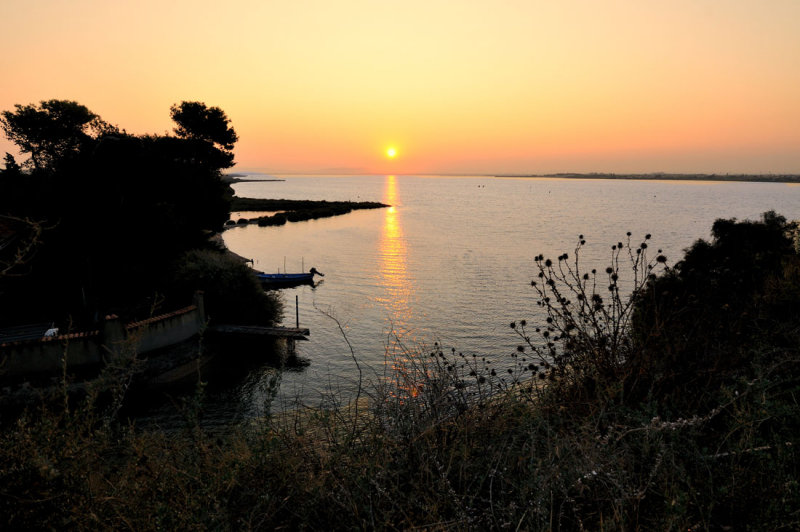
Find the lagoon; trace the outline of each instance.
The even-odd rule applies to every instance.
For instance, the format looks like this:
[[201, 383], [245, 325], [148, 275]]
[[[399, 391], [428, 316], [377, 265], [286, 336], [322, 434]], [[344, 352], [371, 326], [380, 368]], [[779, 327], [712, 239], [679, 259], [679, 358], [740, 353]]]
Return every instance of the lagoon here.
[[[311, 362], [306, 368], [282, 373], [277, 398], [278, 404], [318, 406], [351, 398], [358, 373], [350, 351], [351, 346], [368, 379], [380, 379], [391, 366], [393, 357], [429, 351], [434, 342], [467, 354], [486, 356], [502, 369], [519, 343], [508, 323], [521, 319], [535, 322], [536, 306], [530, 282], [537, 272], [532, 258], [539, 253], [552, 257], [573, 252], [580, 234], [587, 240], [580, 259], [586, 269], [606, 267], [612, 246], [631, 231], [634, 244], [651, 232], [651, 247], [662, 249], [672, 264], [681, 258], [683, 250], [699, 238], [709, 238], [712, 222], [718, 218], [758, 219], [763, 211], [774, 210], [790, 219], [800, 218], [800, 187], [794, 184], [735, 182], [610, 180], [565, 178], [503, 178], [472, 176], [378, 176], [279, 176], [286, 181], [236, 183], [234, 187], [239, 197], [357, 201], [380, 201], [392, 207], [273, 227], [244, 226], [227, 230], [222, 237], [231, 251], [254, 260], [255, 268], [267, 272], [306, 270], [313, 266], [326, 274], [323, 283], [280, 291], [286, 305], [285, 325], [294, 326], [296, 300], [301, 325], [311, 329], [311, 341], [298, 344], [299, 355]], [[250, 417], [263, 414], [265, 389], [274, 372], [266, 367], [253, 373], [217, 415]], [[247, 174], [255, 180], [263, 175]]]

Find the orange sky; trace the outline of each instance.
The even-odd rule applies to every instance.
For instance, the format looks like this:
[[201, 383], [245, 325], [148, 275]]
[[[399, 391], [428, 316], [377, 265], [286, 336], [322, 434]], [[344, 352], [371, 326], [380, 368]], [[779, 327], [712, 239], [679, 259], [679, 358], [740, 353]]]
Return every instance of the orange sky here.
[[[111, 2], [107, 0], [3, 0], [0, 4], [0, 111], [50, 98], [77, 100], [108, 121], [135, 133], [163, 133], [170, 130], [169, 105], [184, 100], [199, 100], [225, 109], [240, 137], [236, 151], [237, 169], [258, 169], [273, 173], [393, 173], [712, 172], [800, 173], [800, 0], [551, 1], [331, 0], [190, 0]], [[397, 147], [398, 156], [390, 161], [384, 153], [389, 146]], [[3, 138], [0, 153], [15, 150]]]

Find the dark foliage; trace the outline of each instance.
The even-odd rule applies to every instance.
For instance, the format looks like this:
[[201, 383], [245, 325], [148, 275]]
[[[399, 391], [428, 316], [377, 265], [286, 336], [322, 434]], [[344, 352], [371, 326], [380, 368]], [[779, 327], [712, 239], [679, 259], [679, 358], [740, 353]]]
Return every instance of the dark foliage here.
[[232, 200], [231, 209], [235, 211], [263, 211], [267, 212], [282, 211], [297, 211], [327, 209], [349, 209], [353, 210], [364, 209], [370, 209], [388, 207], [388, 205], [377, 202], [323, 201], [303, 200], [270, 199], [248, 198], [234, 197]]
[[6, 153], [4, 157], [4, 161], [5, 167], [3, 171], [0, 171], [0, 176], [6, 179], [17, 178], [21, 177], [22, 173], [21, 172], [22, 170], [20, 166], [16, 161], [13, 155]]
[[635, 406], [658, 396], [673, 413], [713, 409], [713, 392], [721, 386], [752, 374], [752, 360], [770, 364], [768, 352], [790, 346], [799, 321], [798, 258], [792, 238], [798, 228], [773, 212], [767, 212], [760, 221], [717, 220], [713, 225], [711, 242], [700, 240], [687, 250], [684, 259], [670, 268], [659, 250], [654, 259], [650, 251], [648, 234], [639, 245], [632, 245], [630, 232], [626, 240], [611, 246], [611, 264], [603, 271], [582, 272], [578, 258], [585, 241], [581, 237], [572, 257], [565, 254], [554, 260], [536, 256], [539, 273], [532, 283], [546, 321], [533, 328], [524, 322], [512, 324], [526, 345], [544, 366], [553, 390], [561, 390], [563, 400], [577, 405], [593, 405], [600, 400]]
[[84, 106], [73, 101], [61, 100], [48, 100], [36, 105], [15, 105], [15, 111], [5, 111], [0, 114], [0, 126], [8, 138], [18, 145], [20, 152], [30, 154], [30, 166], [37, 170], [52, 168], [67, 159], [77, 156], [92, 138], [90, 130], [93, 124], [98, 130], [103, 128], [98, 117]]
[[282, 312], [282, 306], [279, 299], [264, 292], [253, 270], [243, 262], [225, 253], [213, 250], [193, 250], [178, 259], [173, 267], [170, 284], [170, 292], [183, 299], [188, 299], [195, 289], [203, 290], [207, 316], [216, 323], [224, 323], [273, 325]]
[[[220, 230], [229, 216], [232, 188], [221, 180], [220, 170], [231, 165], [233, 144], [237, 137], [221, 110], [191, 101], [171, 108], [181, 136], [133, 136], [103, 123], [93, 112], [74, 102], [51, 100], [38, 105], [21, 106], [2, 114], [2, 125], [8, 136], [30, 155], [31, 173], [8, 176], [13, 170], [7, 158], [7, 169], [0, 177], [0, 212], [39, 222], [44, 229], [36, 258], [30, 262], [30, 275], [17, 280], [5, 291], [0, 321], [23, 321], [33, 319], [56, 321], [71, 319], [76, 326], [93, 321], [111, 312], [124, 316], [152, 310], [146, 298], [168, 291], [168, 266], [190, 249], [207, 247], [210, 233]], [[183, 305], [186, 301], [174, 301], [173, 306]]]
[[233, 155], [231, 151], [238, 139], [238, 135], [229, 124], [229, 120], [224, 111], [217, 107], [208, 107], [202, 102], [184, 102], [170, 108], [170, 116], [177, 125], [174, 131], [179, 138], [193, 141], [192, 144], [197, 151], [217, 155], [212, 162], [220, 168], [228, 168], [233, 166]]
[[273, 212], [278, 211], [285, 211], [269, 216], [262, 216], [251, 220], [243, 219], [237, 220], [236, 224], [256, 222], [260, 227], [283, 225], [288, 222], [296, 222], [336, 216], [346, 214], [353, 210], [383, 208], [388, 206], [377, 202], [338, 202], [303, 200], [265, 199], [233, 197], [231, 206], [232, 210]]
[[786, 333], [800, 323], [800, 299], [798, 295], [798, 257], [793, 247], [792, 236], [797, 228], [773, 212], [767, 212], [759, 222], [720, 219], [713, 224], [711, 242], [700, 240], [686, 251], [684, 259], [662, 275], [653, 279], [637, 294], [632, 335], [638, 347], [626, 363], [637, 376], [628, 383], [641, 394], [656, 386], [659, 397], [668, 394], [692, 407], [703, 401], [705, 392], [748, 372], [749, 362], [756, 354], [753, 345], [781, 347], [791, 343]]
[[285, 225], [287, 221], [287, 217], [284, 213], [280, 213], [270, 216], [258, 217], [257, 222], [258, 226], [262, 227], [271, 226], [276, 226]]

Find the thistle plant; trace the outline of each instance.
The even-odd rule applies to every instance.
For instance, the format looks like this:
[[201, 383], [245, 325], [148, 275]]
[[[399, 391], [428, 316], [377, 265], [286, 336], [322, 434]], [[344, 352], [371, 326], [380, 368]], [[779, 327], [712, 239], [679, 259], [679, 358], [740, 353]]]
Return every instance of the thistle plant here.
[[543, 314], [544, 323], [531, 327], [526, 320], [510, 323], [524, 343], [517, 348], [518, 352], [530, 351], [539, 360], [540, 376], [565, 384], [580, 385], [617, 380], [626, 369], [625, 363], [636, 346], [630, 331], [637, 298], [649, 281], [655, 278], [659, 271], [668, 269], [667, 260], [660, 249], [654, 258], [649, 246], [651, 235], [647, 234], [639, 245], [632, 244], [632, 234], [628, 232], [625, 242], [621, 241], [611, 246], [610, 262], [603, 272], [593, 269], [586, 271], [581, 264], [581, 253], [587, 241], [580, 235], [572, 257], [565, 252], [554, 260], [538, 254], [534, 259], [539, 274], [530, 282], [537, 295], [537, 305]]

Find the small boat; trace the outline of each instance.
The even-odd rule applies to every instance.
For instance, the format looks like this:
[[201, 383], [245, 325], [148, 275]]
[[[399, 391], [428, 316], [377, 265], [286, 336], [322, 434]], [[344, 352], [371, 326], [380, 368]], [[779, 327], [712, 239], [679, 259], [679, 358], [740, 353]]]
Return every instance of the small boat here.
[[265, 285], [269, 287], [286, 287], [313, 283], [314, 275], [325, 276], [314, 268], [312, 268], [308, 273], [262, 273], [260, 272], [256, 274], [257, 278]]

